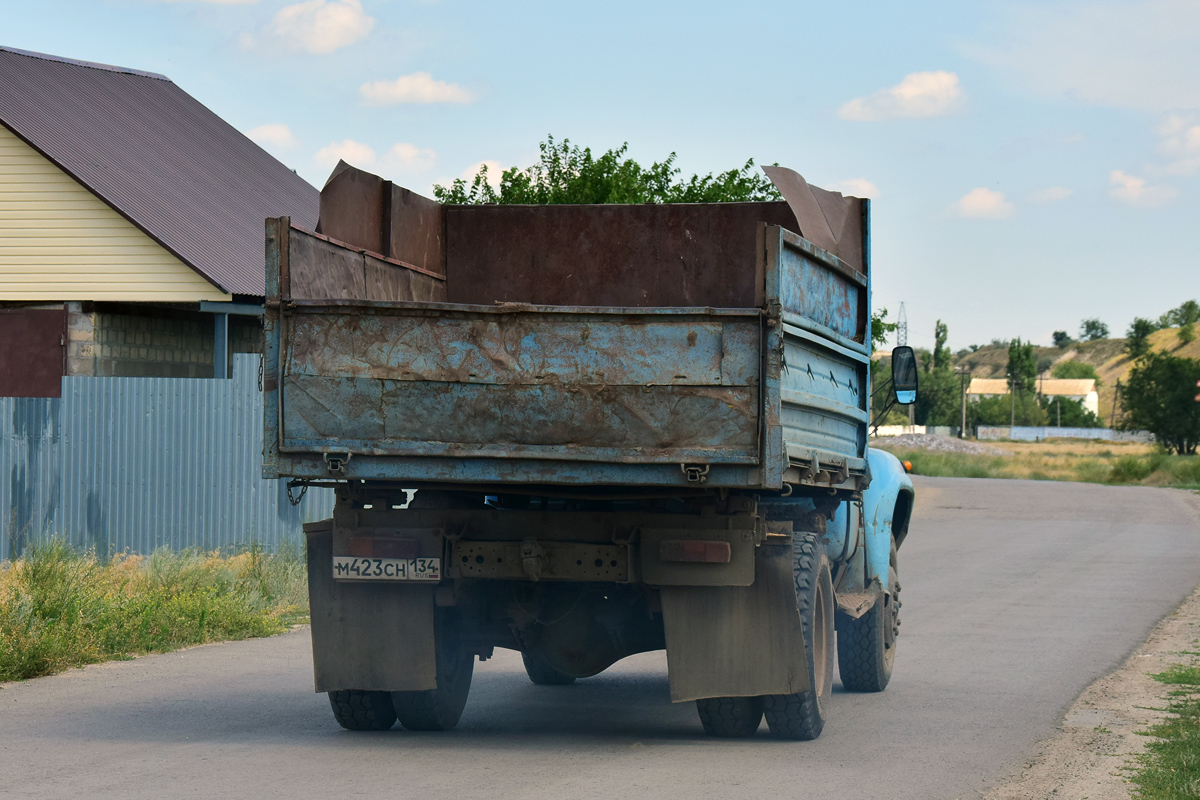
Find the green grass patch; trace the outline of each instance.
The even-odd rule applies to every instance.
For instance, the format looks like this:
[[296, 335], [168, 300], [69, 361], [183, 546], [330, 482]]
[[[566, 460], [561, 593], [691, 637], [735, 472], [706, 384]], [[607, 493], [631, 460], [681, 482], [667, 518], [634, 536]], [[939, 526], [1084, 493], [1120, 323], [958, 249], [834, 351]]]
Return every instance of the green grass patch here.
[[1200, 797], [1200, 666], [1184, 666], [1180, 665], [1152, 677], [1164, 683], [1180, 687], [1172, 691], [1166, 720], [1144, 733], [1155, 738], [1147, 744], [1146, 752], [1137, 757], [1137, 769], [1130, 779], [1133, 786], [1132, 795], [1140, 800], [1159, 800]]
[[177, 553], [163, 548], [148, 557], [120, 556], [104, 563], [92, 553], [80, 553], [59, 540], [33, 546], [22, 559], [0, 566], [0, 681], [20, 680], [55, 673], [72, 667], [147, 653], [164, 652], [190, 645], [271, 635], [307, 618], [306, 570], [301, 549], [284, 547], [275, 555], [256, 548], [230, 555], [189, 550]]
[[[1025, 450], [1006, 456], [956, 453], [915, 449], [890, 450], [900, 459], [911, 461], [913, 474], [940, 477], [1001, 478], [1015, 479], [1072, 481], [1109, 484], [1163, 486], [1194, 489], [1200, 488], [1200, 456], [1176, 456], [1161, 452], [1116, 455], [1109, 451], [1083, 453]], [[880, 447], [879, 443], [873, 442], [872, 447]]]

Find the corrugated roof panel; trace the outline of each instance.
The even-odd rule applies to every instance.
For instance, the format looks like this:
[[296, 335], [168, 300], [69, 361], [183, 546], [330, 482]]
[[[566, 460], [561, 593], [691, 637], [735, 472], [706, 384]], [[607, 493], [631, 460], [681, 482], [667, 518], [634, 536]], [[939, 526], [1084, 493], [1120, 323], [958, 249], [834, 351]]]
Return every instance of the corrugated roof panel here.
[[19, 135], [212, 282], [231, 293], [262, 296], [265, 290], [264, 218], [289, 215], [298, 224], [312, 229], [317, 223], [319, 192], [304, 180], [166, 78], [149, 73], [77, 62], [0, 47], [0, 121]]

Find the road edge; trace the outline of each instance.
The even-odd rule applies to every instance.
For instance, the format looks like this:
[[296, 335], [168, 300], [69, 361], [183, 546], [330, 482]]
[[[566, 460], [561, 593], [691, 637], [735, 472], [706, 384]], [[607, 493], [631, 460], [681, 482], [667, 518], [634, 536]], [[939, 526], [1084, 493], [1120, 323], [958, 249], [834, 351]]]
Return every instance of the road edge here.
[[[1200, 638], [1200, 584], [1189, 595], [1155, 625], [1145, 641], [1135, 649], [1117, 669], [1091, 683], [1068, 708], [1053, 735], [1040, 742], [1021, 770], [980, 794], [987, 800], [1030, 800], [1051, 797], [1061, 800], [1130, 800], [1129, 778], [1134, 757], [1144, 751], [1148, 738], [1141, 733], [1164, 719], [1169, 687], [1149, 677], [1185, 660], [1180, 651], [1195, 650]], [[1200, 495], [1184, 490], [1168, 490], [1195, 516], [1200, 535]]]

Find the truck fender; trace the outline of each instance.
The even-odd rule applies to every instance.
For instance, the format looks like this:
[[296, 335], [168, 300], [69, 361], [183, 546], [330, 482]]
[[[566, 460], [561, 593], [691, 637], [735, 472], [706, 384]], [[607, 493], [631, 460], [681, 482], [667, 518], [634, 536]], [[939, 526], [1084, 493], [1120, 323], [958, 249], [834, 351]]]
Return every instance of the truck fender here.
[[869, 586], [877, 578], [882, 591], [889, 591], [889, 561], [893, 537], [898, 548], [907, 534], [913, 503], [914, 487], [901, 462], [892, 454], [884, 450], [870, 449], [868, 453], [871, 481], [863, 496], [863, 511], [865, 526], [865, 585]]

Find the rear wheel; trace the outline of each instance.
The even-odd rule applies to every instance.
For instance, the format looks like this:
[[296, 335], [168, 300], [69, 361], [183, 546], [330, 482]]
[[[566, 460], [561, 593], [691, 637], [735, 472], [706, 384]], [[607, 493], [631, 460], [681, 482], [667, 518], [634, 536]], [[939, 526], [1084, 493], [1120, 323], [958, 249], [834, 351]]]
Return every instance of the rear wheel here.
[[391, 696], [397, 717], [404, 728], [415, 731], [436, 731], [449, 730], [456, 726], [465, 708], [473, 673], [474, 655], [464, 644], [459, 627], [448, 609], [439, 609], [435, 641], [437, 673], [437, 689], [425, 691], [392, 692]]
[[576, 678], [561, 671], [552, 666], [541, 656], [535, 652], [522, 651], [522, 656], [526, 672], [531, 682], [537, 685], [569, 685], [575, 682]]
[[397, 718], [390, 692], [347, 690], [327, 693], [336, 720], [344, 729], [356, 731], [380, 731], [392, 728]]
[[808, 691], [784, 695], [768, 695], [763, 698], [764, 713], [772, 734], [779, 738], [805, 740], [816, 739], [822, 731], [826, 717], [826, 709], [831, 692], [834, 662], [834, 595], [829, 562], [816, 533], [800, 533], [794, 541], [794, 576], [811, 687]]
[[897, 567], [897, 550], [894, 539], [891, 546], [889, 573], [889, 591], [881, 594], [872, 608], [859, 619], [841, 618], [837, 629], [838, 663], [840, 676], [844, 687], [849, 691], [862, 692], [879, 692], [884, 690], [889, 682], [894, 663], [899, 626], [900, 592]]
[[763, 697], [721, 697], [696, 700], [698, 713], [704, 729], [708, 735], [726, 738], [740, 738], [752, 736], [758, 729], [763, 717]]

